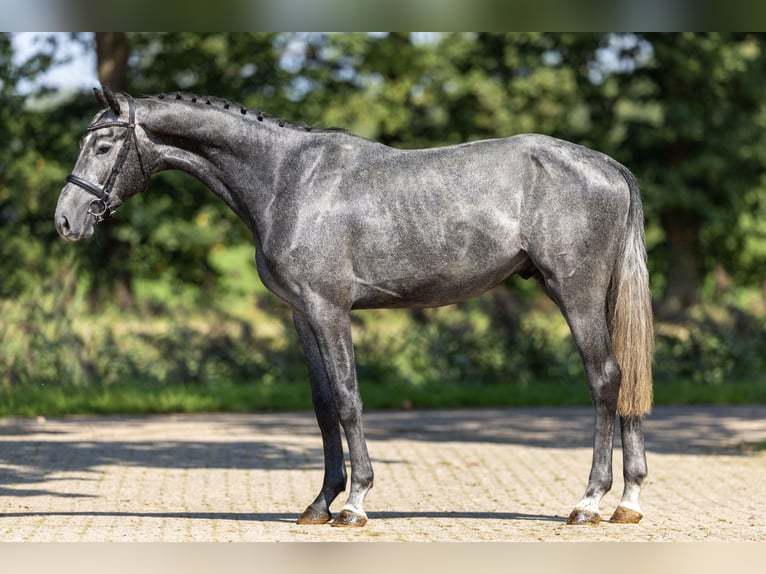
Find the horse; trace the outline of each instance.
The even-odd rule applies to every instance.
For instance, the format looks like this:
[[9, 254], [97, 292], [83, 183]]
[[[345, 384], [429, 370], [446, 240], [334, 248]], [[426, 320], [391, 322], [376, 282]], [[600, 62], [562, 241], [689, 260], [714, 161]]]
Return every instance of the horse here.
[[[373, 470], [366, 445], [350, 324], [351, 310], [377, 308], [420, 308], [452, 304], [484, 293], [512, 275], [536, 279], [565, 317], [584, 367], [595, 414], [592, 463], [585, 493], [568, 516], [568, 524], [599, 524], [601, 498], [611, 489], [613, 441], [618, 414], [622, 441], [624, 492], [609, 521], [634, 524], [643, 518], [638, 496], [647, 476], [642, 420], [652, 407], [653, 324], [640, 189], [634, 174], [613, 158], [585, 147], [541, 134], [524, 134], [427, 149], [401, 150], [340, 130], [301, 126], [224, 100], [180, 93], [135, 98], [103, 87], [93, 89], [101, 108], [86, 129], [75, 166], [62, 188], [55, 213], [55, 228], [65, 240], [85, 239], [128, 198], [148, 188], [151, 175], [168, 169], [190, 173], [227, 204], [252, 232], [257, 270], [264, 285], [289, 306], [307, 364], [313, 404], [323, 446], [324, 472], [320, 492], [297, 519], [298, 524], [366, 525], [368, 518], [362, 502], [373, 483]], [[350, 460], [350, 486], [345, 505], [335, 517], [329, 507], [348, 486], [341, 431], [345, 434]]]

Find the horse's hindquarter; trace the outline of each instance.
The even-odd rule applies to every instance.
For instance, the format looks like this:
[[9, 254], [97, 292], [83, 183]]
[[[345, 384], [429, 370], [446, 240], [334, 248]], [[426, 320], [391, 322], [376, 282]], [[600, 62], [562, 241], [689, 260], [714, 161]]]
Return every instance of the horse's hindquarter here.
[[524, 187], [524, 205], [520, 222], [524, 233], [527, 252], [536, 266], [546, 275], [571, 276], [578, 273], [600, 273], [608, 277], [612, 271], [617, 251], [625, 232], [630, 202], [630, 190], [617, 162], [602, 153], [565, 141], [539, 135], [528, 135], [519, 137], [524, 139], [530, 176]]

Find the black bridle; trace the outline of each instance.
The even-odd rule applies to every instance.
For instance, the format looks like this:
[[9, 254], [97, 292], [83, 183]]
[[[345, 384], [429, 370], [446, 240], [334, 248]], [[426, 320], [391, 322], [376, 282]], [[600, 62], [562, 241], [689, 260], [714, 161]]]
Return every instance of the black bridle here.
[[135, 119], [135, 104], [133, 98], [123, 93], [128, 102], [128, 121], [106, 121], [89, 125], [86, 131], [92, 131], [112, 127], [121, 127], [127, 129], [127, 135], [105, 184], [101, 187], [78, 176], [71, 174], [66, 177], [66, 182], [71, 183], [80, 187], [96, 197], [89, 204], [88, 211], [98, 223], [111, 216], [117, 208], [112, 203], [110, 195], [129, 153], [131, 140], [134, 144], [141, 171], [145, 179], [147, 178], [140, 152], [135, 131], [136, 126]]

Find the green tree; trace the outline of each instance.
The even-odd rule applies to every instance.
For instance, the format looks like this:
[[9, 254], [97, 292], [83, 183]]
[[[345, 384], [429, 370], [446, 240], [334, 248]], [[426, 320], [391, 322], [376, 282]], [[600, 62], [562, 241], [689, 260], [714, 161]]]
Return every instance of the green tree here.
[[[61, 263], [62, 245], [57, 241], [52, 222], [52, 215], [63, 179], [73, 163], [77, 152], [72, 135], [79, 130], [87, 114], [82, 99], [66, 103], [52, 99], [55, 94], [52, 89], [38, 82], [42, 74], [56, 64], [57, 40], [45, 34], [38, 37], [37, 50], [22, 61], [15, 57], [11, 33], [1, 33], [0, 38], [0, 139], [3, 143], [0, 147], [0, 297], [13, 297], [52, 274]], [[25, 90], [33, 90], [29, 94], [20, 90], [26, 85]]]
[[295, 73], [311, 90], [302, 95], [299, 105], [307, 106], [330, 124], [344, 126], [355, 132], [396, 146], [411, 147], [442, 145], [490, 137], [502, 137], [528, 131], [538, 131], [572, 139], [588, 138], [593, 127], [590, 116], [589, 92], [582, 90], [589, 81], [583, 72], [602, 42], [602, 35], [569, 35], [538, 33], [505, 34], [487, 33], [478, 34], [458, 33], [420, 35], [393, 33], [385, 35], [316, 35], [303, 38], [301, 57], [296, 58]]
[[[763, 209], [760, 175], [764, 162], [763, 127], [764, 35], [754, 34], [675, 34], [447, 33], [443, 34], [195, 33], [105, 34], [80, 38], [101, 51], [100, 65], [110, 58], [127, 72], [110, 76], [133, 94], [185, 91], [219, 96], [298, 121], [342, 128], [400, 147], [424, 147], [536, 131], [582, 143], [611, 154], [635, 171], [642, 183], [651, 238], [650, 262], [656, 285], [662, 289], [662, 309], [669, 313], [695, 303], [702, 281], [721, 261], [737, 281], [757, 281], [766, 252], [757, 214]], [[246, 227], [198, 183], [178, 172], [156, 176], [150, 192], [132, 200], [114, 220], [105, 224], [96, 240], [76, 248], [100, 286], [100, 297], [115, 297], [114, 283], [118, 278], [129, 286], [138, 278], [160, 278], [177, 285], [214, 286], [216, 273], [207, 261], [218, 244], [250, 243]], [[21, 65], [13, 65], [10, 35], [0, 36], [1, 130], [6, 145], [0, 150], [0, 218], [5, 225], [16, 221], [25, 231], [5, 231], [4, 251], [28, 233], [39, 249], [24, 248], [21, 261], [41, 260], [46, 249], [57, 249], [49, 219], [61, 181], [72, 165], [76, 138], [96, 107], [89, 95], [68, 101], [47, 99], [47, 106], [32, 106], [15, 89], [23, 78], [33, 78], [56, 62], [50, 43], [41, 43], [39, 53]], [[7, 286], [25, 271], [13, 269], [4, 281]]]
[[634, 60], [634, 69], [619, 76], [619, 89], [613, 96], [615, 125], [626, 162], [641, 176], [648, 215], [659, 223], [665, 239], [653, 255], [665, 261], [664, 286], [660, 309], [663, 314], [674, 315], [697, 302], [703, 277], [718, 264], [735, 273], [746, 238], [738, 224], [744, 212], [755, 210], [753, 190], [758, 188], [764, 167], [764, 90], [766, 86], [766, 37], [760, 34], [676, 33], [643, 35], [637, 39], [651, 46], [651, 57], [642, 62]]

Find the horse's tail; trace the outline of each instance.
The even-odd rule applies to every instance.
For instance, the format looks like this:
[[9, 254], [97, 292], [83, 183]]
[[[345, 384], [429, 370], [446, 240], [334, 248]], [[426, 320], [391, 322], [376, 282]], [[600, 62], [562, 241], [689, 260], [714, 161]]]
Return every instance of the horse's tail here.
[[621, 369], [622, 376], [618, 404], [618, 414], [628, 417], [640, 417], [650, 412], [652, 405], [652, 369], [654, 345], [653, 317], [646, 259], [643, 214], [639, 186], [634, 175], [627, 168], [618, 164], [620, 170], [628, 185], [630, 192], [630, 203], [625, 233], [612, 277], [608, 301], [608, 320], [613, 349]]

